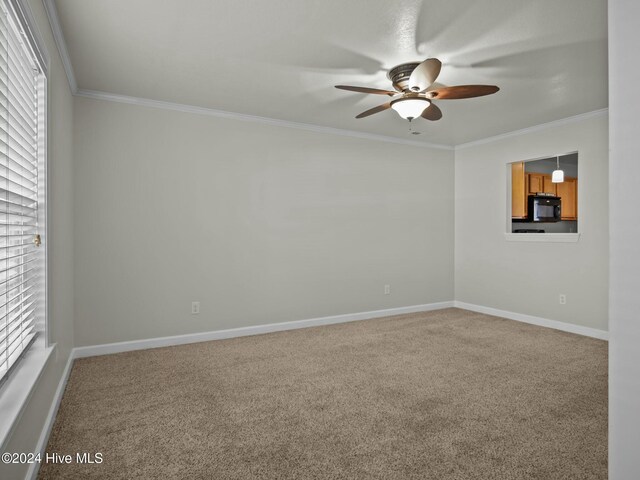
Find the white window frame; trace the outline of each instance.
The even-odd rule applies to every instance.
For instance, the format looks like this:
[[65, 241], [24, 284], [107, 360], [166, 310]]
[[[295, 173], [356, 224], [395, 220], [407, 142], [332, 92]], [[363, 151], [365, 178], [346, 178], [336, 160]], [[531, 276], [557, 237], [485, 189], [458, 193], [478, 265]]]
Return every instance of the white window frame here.
[[[512, 233], [512, 164], [520, 161], [529, 162], [573, 154], [579, 154], [578, 148], [569, 152], [557, 154], [541, 156], [524, 160], [511, 160], [507, 162], [505, 166], [506, 180], [506, 230], [504, 234], [505, 240], [509, 242], [524, 242], [545, 243], [549, 242], [554, 243], [577, 243], [580, 239], [581, 235], [580, 228], [581, 223], [578, 221], [578, 232], [572, 233]], [[580, 188], [580, 182], [578, 182], [578, 192]], [[578, 193], [578, 203], [581, 197]], [[581, 212], [580, 207], [577, 212]]]
[[31, 345], [14, 365], [0, 385], [0, 451], [6, 451], [14, 429], [24, 412], [25, 408], [56, 349], [56, 345], [50, 342], [48, 327], [49, 312], [48, 285], [48, 216], [49, 206], [47, 161], [49, 148], [49, 143], [47, 134], [49, 122], [49, 100], [50, 102], [48, 75], [50, 62], [48, 54], [27, 0], [0, 0], [3, 4], [11, 9], [23, 31], [23, 35], [44, 75], [44, 83], [40, 86], [44, 93], [44, 101], [39, 107], [39, 114], [43, 115], [39, 140], [39, 154], [38, 216], [42, 226], [39, 230], [42, 240], [42, 289], [44, 293], [41, 308], [41, 319], [38, 323], [38, 334]]

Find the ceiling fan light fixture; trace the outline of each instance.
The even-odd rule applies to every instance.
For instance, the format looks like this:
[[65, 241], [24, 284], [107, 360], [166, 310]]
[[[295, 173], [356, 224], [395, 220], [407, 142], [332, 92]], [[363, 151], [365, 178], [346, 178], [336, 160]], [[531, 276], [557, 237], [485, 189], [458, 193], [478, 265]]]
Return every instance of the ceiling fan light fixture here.
[[471, 98], [494, 94], [499, 91], [499, 87], [492, 85], [460, 85], [445, 87], [435, 87], [435, 83], [443, 64], [436, 58], [429, 58], [421, 62], [411, 62], [398, 65], [390, 69], [387, 75], [393, 86], [394, 90], [345, 85], [335, 85], [338, 89], [368, 94], [387, 95], [393, 99], [361, 113], [354, 118], [359, 119], [393, 108], [401, 117], [410, 121], [418, 117], [433, 121], [440, 120], [443, 112], [430, 99], [462, 99]]
[[425, 98], [400, 98], [391, 102], [391, 106], [403, 119], [413, 119], [421, 116], [425, 109], [430, 106], [430, 101]]

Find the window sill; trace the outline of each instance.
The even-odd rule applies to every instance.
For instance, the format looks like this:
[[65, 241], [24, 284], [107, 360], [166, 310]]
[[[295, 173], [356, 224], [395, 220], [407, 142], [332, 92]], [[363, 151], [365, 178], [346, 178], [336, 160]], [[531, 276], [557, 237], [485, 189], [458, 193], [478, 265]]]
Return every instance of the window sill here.
[[517, 242], [542, 242], [565, 243], [576, 243], [580, 240], [581, 233], [504, 233], [506, 241]]
[[56, 348], [55, 344], [49, 347], [45, 347], [44, 335], [40, 334], [35, 340], [33, 344], [24, 355], [6, 380], [0, 387], [0, 451], [5, 451], [6, 445], [30, 398], [32, 393], [40, 378], [44, 369]]

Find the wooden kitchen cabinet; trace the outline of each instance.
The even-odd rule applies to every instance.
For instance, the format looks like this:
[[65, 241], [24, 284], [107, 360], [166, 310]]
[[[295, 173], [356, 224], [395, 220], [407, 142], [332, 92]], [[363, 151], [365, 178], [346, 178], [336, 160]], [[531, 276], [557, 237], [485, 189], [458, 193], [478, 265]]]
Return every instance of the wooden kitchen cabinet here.
[[577, 205], [577, 178], [565, 177], [565, 182], [556, 184], [556, 195], [561, 198], [561, 220], [577, 220], [578, 216]]
[[527, 195], [525, 187], [526, 185], [526, 177], [524, 167], [524, 162], [511, 163], [512, 177], [512, 218], [523, 219], [527, 217]]
[[557, 187], [556, 189], [557, 184], [553, 183], [551, 175], [544, 174], [543, 179], [543, 190], [541, 190], [545, 193], [549, 193], [555, 195], [557, 195]]
[[556, 195], [556, 184], [552, 183], [551, 179], [551, 175], [547, 174], [537, 173], [527, 173], [527, 195], [534, 195], [541, 192]]
[[543, 174], [531, 173], [526, 174], [527, 186], [527, 195], [533, 195], [544, 190], [543, 182]]

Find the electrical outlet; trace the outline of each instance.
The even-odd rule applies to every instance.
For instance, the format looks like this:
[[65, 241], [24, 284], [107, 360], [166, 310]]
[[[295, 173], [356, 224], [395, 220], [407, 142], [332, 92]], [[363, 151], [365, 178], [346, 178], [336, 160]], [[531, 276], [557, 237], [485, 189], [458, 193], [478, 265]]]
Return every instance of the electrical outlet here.
[[561, 305], [565, 305], [567, 301], [566, 296], [565, 294], [560, 294], [559, 297], [559, 302]]
[[389, 295], [391, 292], [390, 285], [385, 285], [384, 288], [384, 293], [385, 295]]
[[200, 313], [200, 302], [195, 301], [191, 303], [191, 314], [195, 315]]

